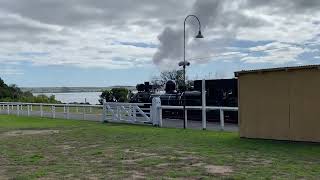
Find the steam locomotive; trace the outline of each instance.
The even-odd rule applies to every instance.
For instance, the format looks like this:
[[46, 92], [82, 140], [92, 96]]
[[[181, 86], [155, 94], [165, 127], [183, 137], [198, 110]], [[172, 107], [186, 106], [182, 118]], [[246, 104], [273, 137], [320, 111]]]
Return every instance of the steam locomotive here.
[[[165, 93], [158, 93], [154, 90], [158, 88], [146, 82], [143, 84], [139, 84], [135, 87], [139, 92], [132, 96], [130, 102], [135, 103], [151, 103], [153, 97], [160, 97], [162, 105], [178, 106], [182, 106], [184, 102], [183, 96], [185, 95], [186, 101], [186, 106], [201, 106], [202, 104], [201, 92], [202, 86], [202, 80], [195, 80], [193, 88], [191, 90], [183, 92], [178, 92], [176, 89], [176, 85], [174, 81], [170, 80], [165, 85]], [[237, 87], [237, 79], [217, 79], [213, 80], [205, 80], [206, 88], [206, 106], [216, 106], [237, 107], [238, 105], [237, 98], [238, 100]], [[164, 118], [183, 119], [183, 110], [166, 110], [164, 109], [162, 113], [163, 117]], [[238, 116], [237, 112], [231, 111], [227, 111], [224, 113], [225, 117], [225, 122], [230, 123], [238, 123]], [[191, 120], [201, 121], [202, 115], [201, 110], [188, 110], [188, 119]], [[219, 110], [212, 110], [207, 112], [207, 121], [218, 122], [220, 118]]]

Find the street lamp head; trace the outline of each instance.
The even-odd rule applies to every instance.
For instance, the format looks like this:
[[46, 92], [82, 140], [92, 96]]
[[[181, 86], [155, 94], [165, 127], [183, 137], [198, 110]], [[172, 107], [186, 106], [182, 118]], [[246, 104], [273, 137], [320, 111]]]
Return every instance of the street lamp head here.
[[180, 61], [178, 65], [180, 66], [187, 67], [185, 66], [190, 66], [190, 62], [186, 61], [181, 61], [181, 63]]
[[200, 30], [199, 29], [198, 36], [197, 34], [196, 38], [204, 38], [204, 36], [202, 34]]

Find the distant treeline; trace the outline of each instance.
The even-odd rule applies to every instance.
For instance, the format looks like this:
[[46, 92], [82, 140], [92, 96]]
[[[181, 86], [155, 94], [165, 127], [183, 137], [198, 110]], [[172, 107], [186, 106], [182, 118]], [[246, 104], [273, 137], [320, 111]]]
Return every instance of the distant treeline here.
[[0, 77], [0, 101], [3, 102], [20, 102], [39, 103], [61, 103], [61, 102], [56, 100], [55, 97], [56, 96], [50, 96], [50, 97], [43, 95], [34, 96], [31, 92], [28, 91], [24, 92], [18, 87], [15, 85], [7, 85]]
[[34, 93], [65, 93], [82, 92], [102, 92], [106, 89], [119, 88], [134, 89], [134, 87], [128, 86], [113, 86], [111, 87], [23, 87], [20, 89], [24, 92], [29, 92], [27, 91]]

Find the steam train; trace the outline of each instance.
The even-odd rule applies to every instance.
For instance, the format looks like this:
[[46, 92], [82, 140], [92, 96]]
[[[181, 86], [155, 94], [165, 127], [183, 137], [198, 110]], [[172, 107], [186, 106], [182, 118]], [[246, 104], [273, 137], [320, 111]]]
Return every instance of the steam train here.
[[[186, 106], [202, 106], [202, 96], [201, 92], [202, 86], [202, 80], [195, 80], [194, 85], [192, 89], [188, 91], [182, 92], [177, 91], [175, 82], [170, 80], [165, 85], [165, 93], [156, 93], [155, 90], [157, 88], [147, 82], [143, 84], [138, 84], [136, 87], [138, 93], [132, 96], [130, 102], [135, 103], [151, 103], [153, 97], [160, 97], [162, 105], [178, 106], [182, 106], [184, 102], [183, 97], [185, 93], [186, 102]], [[212, 106], [238, 107], [237, 99], [238, 99], [237, 83], [237, 79], [217, 79], [213, 80], [205, 80], [206, 88], [206, 106]], [[183, 119], [183, 110], [166, 110], [164, 109], [162, 113], [163, 118]], [[238, 116], [237, 112], [231, 111], [226, 111], [224, 114], [225, 118], [225, 122], [230, 123], [238, 123]], [[216, 122], [220, 121], [220, 115], [218, 110], [211, 110], [206, 112], [207, 121]], [[187, 110], [188, 119], [191, 120], [201, 121], [202, 117], [201, 110]]]

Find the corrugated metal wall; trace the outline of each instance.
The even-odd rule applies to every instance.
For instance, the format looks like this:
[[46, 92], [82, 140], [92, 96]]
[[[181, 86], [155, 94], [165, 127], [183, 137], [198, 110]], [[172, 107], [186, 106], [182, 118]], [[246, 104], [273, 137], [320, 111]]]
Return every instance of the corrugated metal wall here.
[[314, 69], [308, 69], [304, 70], [277, 71], [273, 72], [249, 73], [239, 75], [239, 115], [240, 135], [241, 137], [286, 140], [311, 141], [320, 142], [320, 92], [320, 70]]

